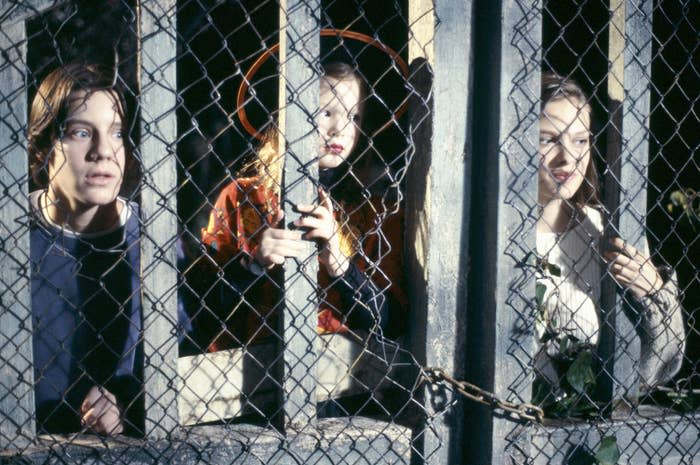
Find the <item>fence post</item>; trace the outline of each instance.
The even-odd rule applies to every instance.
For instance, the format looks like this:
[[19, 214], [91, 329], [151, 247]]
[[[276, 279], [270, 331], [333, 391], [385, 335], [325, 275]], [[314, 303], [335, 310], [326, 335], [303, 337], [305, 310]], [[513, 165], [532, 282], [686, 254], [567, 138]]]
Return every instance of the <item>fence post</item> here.
[[[469, 288], [467, 369], [468, 379], [502, 399], [518, 403], [531, 401], [532, 363], [534, 352], [534, 316], [535, 282], [534, 270], [526, 264], [528, 256], [536, 250], [535, 225], [538, 216], [537, 199], [538, 142], [540, 99], [541, 31], [541, 1], [504, 0], [500, 2], [483, 1], [476, 5], [474, 26], [476, 30], [474, 76], [474, 182], [472, 205], [471, 271]], [[530, 447], [529, 430], [507, 417], [495, 415], [491, 407], [470, 404], [464, 443], [465, 462], [482, 464], [527, 463]]]
[[[615, 64], [608, 83], [612, 119], [608, 134], [607, 169], [605, 177], [605, 193], [604, 204], [610, 216], [606, 231], [606, 239], [616, 235], [640, 250], [644, 248], [646, 233], [646, 198], [648, 177], [647, 173], [649, 144], [650, 82], [652, 51], [652, 1], [642, 3], [617, 0], [613, 12], [613, 18], [618, 18], [611, 27], [610, 61]], [[617, 293], [617, 286], [609, 277], [605, 282], [601, 304], [604, 311], [604, 324], [601, 334], [601, 354], [607, 375], [604, 380], [605, 395], [612, 400], [613, 414], [626, 416], [636, 403], [639, 392], [639, 371], [640, 341], [635, 328], [635, 323], [629, 320], [622, 308], [628, 304], [622, 296]]]
[[139, 3], [140, 41], [140, 75], [141, 153], [143, 168], [143, 179], [141, 191], [142, 228], [141, 253], [143, 313], [145, 415], [145, 434], [154, 439], [166, 437], [178, 427], [177, 395], [179, 388], [177, 366], [178, 348], [175, 328], [177, 323], [177, 283], [176, 244], [178, 233], [175, 198], [177, 186], [174, 142], [177, 138], [175, 109], [176, 105], [176, 0], [143, 0]]
[[[464, 378], [467, 245], [469, 234], [471, 155], [468, 145], [471, 45], [471, 34], [465, 26], [471, 23], [472, 0], [440, 0], [432, 1], [412, 0], [409, 5], [412, 36], [409, 49], [412, 84], [415, 90], [411, 106], [411, 131], [415, 152], [408, 176], [406, 209], [408, 269], [411, 285], [409, 291], [413, 315], [411, 329], [412, 345], [419, 360], [427, 366], [439, 367], [458, 379]], [[428, 388], [423, 393], [427, 417], [434, 418], [426, 427], [417, 451], [427, 464], [461, 464], [463, 417], [463, 405], [458, 393], [451, 393], [455, 398], [443, 398], [444, 392]]]
[[[280, 104], [282, 125], [281, 150], [287, 144], [285, 153], [283, 191], [285, 224], [298, 216], [295, 206], [299, 204], [313, 204], [318, 194], [311, 178], [317, 178], [317, 137], [314, 122], [319, 96], [318, 76], [314, 68], [319, 56], [320, 0], [287, 0], [286, 7], [281, 6], [280, 31], [281, 37], [280, 58], [283, 68], [281, 75]], [[308, 242], [307, 254], [297, 260], [297, 267], [289, 259], [285, 266], [285, 308], [283, 321], [284, 365], [283, 392], [284, 425], [294, 430], [302, 430], [304, 426], [315, 421], [316, 413], [316, 379], [311, 373], [316, 361], [317, 321], [317, 290], [316, 281], [318, 265], [314, 242]]]
[[30, 286], [28, 208], [28, 167], [25, 137], [27, 121], [27, 96], [25, 83], [26, 65], [26, 51], [25, 22], [16, 18], [13, 24], [3, 23], [0, 35], [0, 49], [3, 53], [3, 63], [0, 67], [0, 113], [2, 120], [0, 127], [0, 186], [3, 200], [0, 204], [0, 238], [2, 244], [0, 254], [0, 347], [0, 448], [23, 448], [33, 439], [35, 432], [34, 409], [33, 335]]

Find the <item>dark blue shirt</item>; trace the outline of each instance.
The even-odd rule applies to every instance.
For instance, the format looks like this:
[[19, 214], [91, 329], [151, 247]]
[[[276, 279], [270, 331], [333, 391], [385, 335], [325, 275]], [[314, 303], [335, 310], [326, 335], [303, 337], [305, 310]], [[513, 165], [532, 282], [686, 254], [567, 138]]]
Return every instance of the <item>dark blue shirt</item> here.
[[31, 282], [34, 348], [35, 397], [38, 431], [43, 432], [69, 432], [80, 430], [80, 407], [91, 386], [103, 386], [116, 396], [121, 408], [133, 407], [134, 400], [140, 391], [140, 373], [142, 362], [137, 354], [141, 331], [140, 264], [138, 214], [135, 204], [125, 204], [130, 210], [125, 224], [100, 235], [76, 235], [46, 223], [35, 208], [31, 220]]

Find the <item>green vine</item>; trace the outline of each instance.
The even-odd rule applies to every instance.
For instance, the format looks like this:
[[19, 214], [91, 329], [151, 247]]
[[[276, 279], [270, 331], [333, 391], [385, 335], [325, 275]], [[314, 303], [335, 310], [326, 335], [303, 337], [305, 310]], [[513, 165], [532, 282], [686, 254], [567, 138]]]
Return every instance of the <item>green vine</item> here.
[[700, 193], [687, 187], [686, 189], [673, 191], [669, 196], [669, 202], [666, 207], [668, 212], [674, 214], [680, 210], [681, 214], [685, 217], [694, 231], [697, 231], [697, 226], [700, 225]]
[[[593, 355], [594, 349], [592, 345], [558, 329], [558, 323], [553, 315], [548, 314], [549, 300], [558, 298], [553, 277], [561, 277], [560, 267], [547, 261], [547, 257], [536, 256], [535, 264], [538, 280], [536, 286], [536, 323], [539, 344], [557, 347], [554, 354], [548, 354], [559, 381], [554, 385], [542, 376], [538, 376], [533, 385], [533, 402], [541, 406], [549, 418], [567, 418], [576, 417], [590, 418], [598, 415], [600, 407], [593, 399], [596, 378], [594, 369], [595, 363]], [[553, 286], [554, 291], [547, 295], [548, 283]]]

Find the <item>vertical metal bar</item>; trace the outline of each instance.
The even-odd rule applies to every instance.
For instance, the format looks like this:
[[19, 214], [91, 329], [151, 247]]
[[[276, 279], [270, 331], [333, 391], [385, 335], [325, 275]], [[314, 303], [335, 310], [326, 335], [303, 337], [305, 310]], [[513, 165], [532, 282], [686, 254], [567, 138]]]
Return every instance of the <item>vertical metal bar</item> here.
[[[479, 1], [475, 16], [476, 40], [479, 45], [475, 50], [474, 135], [474, 163], [472, 217], [470, 292], [468, 315], [468, 378], [483, 388], [492, 391], [498, 398], [516, 402], [531, 401], [531, 364], [535, 353], [534, 324], [535, 276], [532, 267], [524, 266], [529, 255], [536, 250], [535, 225], [538, 215], [537, 202], [538, 138], [539, 124], [542, 3], [538, 0], [526, 1], [504, 0], [500, 2]], [[509, 419], [496, 417], [488, 407], [470, 405], [467, 421], [469, 430], [465, 434], [465, 460], [479, 464], [527, 463], [530, 449], [529, 430], [514, 423]]]
[[179, 384], [177, 369], [177, 344], [175, 329], [177, 322], [177, 272], [175, 246], [177, 241], [175, 140], [177, 135], [175, 110], [176, 102], [176, 0], [142, 0], [139, 5], [141, 70], [140, 74], [141, 154], [143, 166], [143, 179], [141, 193], [142, 227], [141, 250], [144, 338], [145, 433], [151, 438], [162, 438], [171, 433], [178, 424], [177, 395]]
[[[440, 367], [460, 380], [464, 377], [464, 363], [466, 280], [467, 239], [469, 234], [471, 155], [468, 151], [469, 102], [471, 51], [471, 33], [465, 33], [465, 25], [471, 22], [472, 0], [446, 1], [412, 0], [409, 4], [411, 35], [409, 50], [412, 84], [417, 93], [412, 97], [411, 118], [416, 153], [409, 174], [406, 211], [408, 228], [410, 292], [414, 315], [412, 329], [414, 348], [424, 365]], [[425, 463], [446, 464], [461, 464], [462, 444], [463, 410], [458, 393], [454, 399], [440, 399], [441, 393], [428, 388], [424, 393], [427, 416], [439, 418], [424, 435], [419, 454], [425, 458]], [[451, 414], [441, 416], [448, 407]], [[435, 18], [439, 19], [439, 27], [435, 28]]]
[[13, 24], [3, 23], [0, 34], [0, 49], [4, 53], [0, 70], [0, 186], [2, 193], [0, 204], [0, 426], [0, 449], [19, 448], [25, 447], [35, 435], [32, 315], [31, 307], [29, 256], [30, 246], [28, 222], [28, 166], [25, 136], [27, 121], [27, 98], [25, 82], [27, 46], [24, 21], [18, 21]]
[[[317, 177], [317, 143], [314, 119], [318, 107], [319, 89], [316, 66], [319, 55], [320, 0], [287, 0], [287, 11], [280, 12], [287, 17], [280, 20], [280, 24], [287, 24], [280, 34], [286, 34], [286, 59], [284, 63], [286, 74], [281, 77], [284, 81], [288, 98], [279, 104], [285, 105], [285, 137], [287, 144], [285, 158], [283, 188], [284, 207], [286, 223], [299, 215], [295, 210], [296, 204], [312, 204], [318, 196], [311, 178]], [[315, 245], [309, 241], [307, 253], [294, 264], [289, 260], [285, 266], [285, 294], [286, 306], [283, 325], [284, 355], [283, 404], [285, 426], [294, 429], [300, 429], [314, 421], [316, 412], [315, 397], [316, 385], [312, 369], [316, 359], [317, 294], [316, 279], [318, 266]]]

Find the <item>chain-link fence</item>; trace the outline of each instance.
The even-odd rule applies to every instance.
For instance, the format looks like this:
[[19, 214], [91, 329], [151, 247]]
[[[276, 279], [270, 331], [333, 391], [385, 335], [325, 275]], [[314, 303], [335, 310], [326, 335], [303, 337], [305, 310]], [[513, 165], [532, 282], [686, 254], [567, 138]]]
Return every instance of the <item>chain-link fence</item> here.
[[692, 463], [700, 448], [697, 409], [698, 208], [697, 111], [698, 2], [611, 2], [331, 1], [26, 1], [2, 2], [0, 105], [2, 270], [0, 438], [4, 463]]
[[[527, 463], [693, 463], [698, 452], [693, 355], [697, 283], [697, 205], [692, 184], [697, 182], [697, 131], [687, 128], [698, 123], [695, 111], [697, 71], [692, 51], [697, 47], [697, 5], [691, 2], [545, 2], [541, 5], [518, 2], [520, 8], [493, 6], [480, 15], [487, 23], [475, 33], [485, 42], [499, 25], [500, 76], [496, 80], [492, 67], [476, 78], [475, 88], [482, 86], [483, 95], [475, 96], [474, 111], [496, 110], [495, 123], [475, 121], [475, 151], [501, 152], [499, 161], [474, 161], [477, 173], [499, 175], [496, 190], [483, 183], [481, 191], [498, 199], [492, 225], [481, 226], [472, 245], [472, 271], [490, 269], [500, 276], [484, 291], [478, 290], [483, 277], [474, 278], [469, 309], [494, 309], [486, 316], [476, 311], [468, 321], [467, 346], [478, 348], [468, 361], [467, 380], [493, 390], [512, 405], [527, 402], [540, 406], [544, 419], [524, 427], [477, 409], [466, 418], [491, 425], [494, 432], [488, 444], [471, 443], [465, 461]], [[477, 205], [472, 201], [478, 216], [488, 220], [493, 204]], [[481, 55], [476, 50], [475, 67], [493, 60], [493, 49]], [[498, 362], [483, 375], [484, 357], [492, 357]], [[519, 419], [538, 416], [530, 407], [518, 415]], [[495, 334], [484, 336], [493, 320], [500, 325]], [[535, 299], [531, 314], [523, 310], [528, 298]], [[483, 236], [496, 230], [495, 243]], [[502, 22], [486, 20], [502, 13]]]

